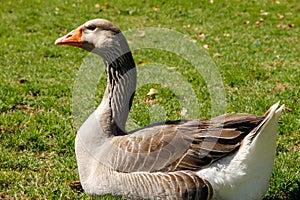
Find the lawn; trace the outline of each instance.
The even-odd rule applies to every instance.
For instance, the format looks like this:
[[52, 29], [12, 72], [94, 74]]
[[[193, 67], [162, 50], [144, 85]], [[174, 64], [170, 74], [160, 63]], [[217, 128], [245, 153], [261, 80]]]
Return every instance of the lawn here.
[[[78, 124], [78, 114], [74, 108], [74, 97], [80, 68], [88, 53], [76, 48], [55, 46], [53, 41], [90, 19], [103, 18], [110, 20], [124, 31], [146, 29], [150, 27], [165, 28], [190, 37], [198, 47], [204, 49], [214, 62], [222, 81], [225, 96], [223, 100], [226, 104], [225, 112], [243, 112], [261, 115], [274, 103], [280, 100], [286, 107], [280, 118], [277, 145], [276, 161], [266, 199], [299, 199], [300, 195], [300, 109], [300, 5], [297, 0], [285, 1], [281, 0], [277, 1], [176, 1], [94, 1], [88, 0], [60, 1], [56, 0], [46, 1], [34, 0], [12, 1], [0, 1], [1, 18], [0, 35], [0, 145], [0, 199], [89, 199], [88, 195], [74, 191], [66, 183], [78, 179], [74, 147], [74, 141]], [[162, 49], [144, 49], [134, 49], [133, 54], [139, 70], [151, 65], [161, 65], [178, 73], [191, 87], [200, 103], [197, 116], [203, 118], [215, 116], [211, 111], [214, 106], [204, 77], [196, 73], [191, 63], [178, 54]], [[183, 116], [183, 109], [172, 90], [156, 83], [149, 83], [138, 88], [130, 116], [131, 121], [138, 126], [143, 126], [155, 121], [167, 119], [177, 119]], [[97, 91], [89, 109], [94, 108], [100, 101], [104, 91], [105, 77], [99, 81]], [[151, 87], [157, 90], [157, 94], [153, 96], [146, 96]], [[107, 196], [102, 199], [115, 199]]]

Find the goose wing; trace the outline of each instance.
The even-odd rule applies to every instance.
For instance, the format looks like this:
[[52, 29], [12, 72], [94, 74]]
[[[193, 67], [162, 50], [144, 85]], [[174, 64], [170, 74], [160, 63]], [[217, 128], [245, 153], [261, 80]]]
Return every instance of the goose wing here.
[[112, 159], [108, 164], [115, 170], [121, 172], [139, 172], [143, 171], [152, 172], [174, 172], [180, 170], [189, 170], [194, 171], [199, 170], [208, 166], [213, 162], [221, 158], [234, 153], [240, 146], [245, 136], [259, 124], [265, 118], [247, 114], [226, 114], [213, 119], [209, 121], [203, 120], [175, 121], [169, 121], [162, 123], [151, 125], [135, 131], [128, 135], [115, 137], [111, 141], [114, 147], [113, 156], [108, 156]]

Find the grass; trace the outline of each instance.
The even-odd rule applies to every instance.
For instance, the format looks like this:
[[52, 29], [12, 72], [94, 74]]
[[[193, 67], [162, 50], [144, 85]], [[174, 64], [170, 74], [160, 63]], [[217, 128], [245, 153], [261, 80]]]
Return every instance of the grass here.
[[[245, 112], [260, 115], [271, 105], [279, 100], [287, 106], [280, 119], [276, 161], [266, 199], [298, 199], [300, 195], [300, 152], [299, 144], [300, 117], [300, 48], [299, 44], [300, 24], [300, 6], [297, 0], [285, 1], [226, 1], [210, 3], [210, 1], [132, 1], [117, 1], [103, 2], [87, 0], [61, 1], [56, 0], [46, 1], [1, 1], [0, 53], [0, 168], [0, 199], [50, 199], [54, 198], [77, 199], [90, 199], [86, 194], [74, 192], [65, 182], [78, 180], [74, 150], [74, 141], [76, 130], [72, 108], [72, 91], [78, 69], [87, 53], [79, 49], [54, 46], [55, 39], [63, 35], [89, 19], [102, 17], [110, 20], [124, 30], [147, 27], [160, 27], [169, 28], [187, 35], [196, 40], [199, 46], [209, 45], [209, 53], [219, 70], [226, 89], [227, 112]], [[192, 86], [201, 104], [198, 115], [204, 118], [210, 118], [210, 98], [203, 79], [188, 68], [189, 63], [169, 53], [156, 50], [138, 50], [133, 52], [137, 64], [158, 62], [174, 68], [181, 73]], [[142, 127], [152, 121], [148, 111], [152, 104], [162, 105], [168, 119], [180, 118], [180, 106], [171, 91], [158, 85], [150, 85], [139, 88], [130, 117]], [[152, 86], [160, 91], [154, 100], [148, 101], [147, 93]], [[99, 82], [98, 102], [103, 93], [105, 79]], [[115, 199], [108, 195], [102, 199]]]

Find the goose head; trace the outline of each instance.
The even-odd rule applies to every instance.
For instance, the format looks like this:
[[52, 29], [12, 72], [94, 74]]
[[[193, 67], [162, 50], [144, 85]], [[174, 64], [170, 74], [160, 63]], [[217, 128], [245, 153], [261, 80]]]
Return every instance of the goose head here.
[[57, 39], [54, 44], [61, 45], [66, 45], [79, 47], [85, 50], [95, 53], [99, 55], [105, 59], [114, 60], [124, 54], [130, 51], [126, 40], [121, 32], [119, 28], [109, 21], [104, 19], [94, 19], [87, 22], [77, 28], [66, 35]]

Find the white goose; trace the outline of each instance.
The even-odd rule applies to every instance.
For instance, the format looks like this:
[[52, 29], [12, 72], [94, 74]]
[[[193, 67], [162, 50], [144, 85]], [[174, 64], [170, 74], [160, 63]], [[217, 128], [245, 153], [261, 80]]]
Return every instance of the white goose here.
[[120, 30], [109, 21], [102, 19], [96, 19], [87, 22], [68, 34], [56, 40], [55, 44], [76, 46], [97, 54], [103, 58], [105, 64], [108, 79], [105, 93], [100, 105], [85, 122], [77, 133], [75, 147], [81, 184], [86, 193], [94, 195], [101, 195], [109, 193], [135, 199], [262, 199], [267, 191], [274, 161], [278, 119], [283, 107], [276, 103], [261, 117], [249, 114], [226, 114], [210, 120], [170, 121], [155, 124], [127, 133], [125, 129], [125, 125], [134, 95], [136, 80], [135, 64], [127, 42]]

